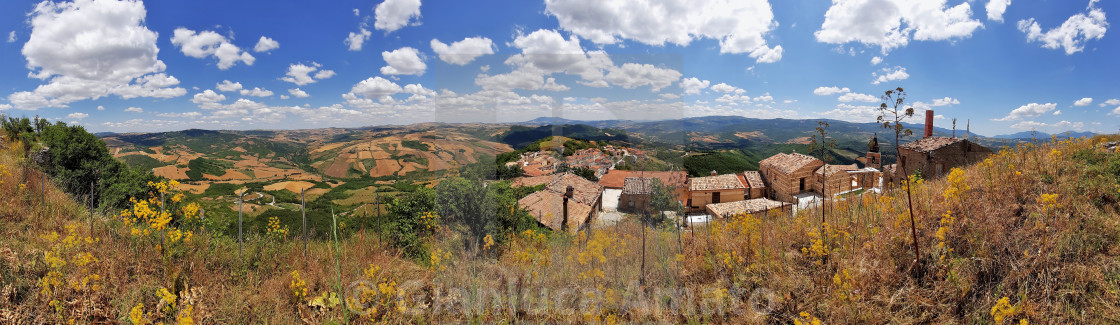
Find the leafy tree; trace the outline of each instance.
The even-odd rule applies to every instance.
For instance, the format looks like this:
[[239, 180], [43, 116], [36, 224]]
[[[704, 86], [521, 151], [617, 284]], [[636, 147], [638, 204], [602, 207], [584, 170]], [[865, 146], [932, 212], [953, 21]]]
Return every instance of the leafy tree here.
[[419, 258], [425, 255], [426, 249], [420, 236], [429, 231], [426, 227], [423, 217], [426, 213], [435, 212], [436, 208], [435, 191], [427, 188], [420, 188], [415, 193], [395, 198], [388, 205], [388, 213], [394, 217], [386, 226], [394, 246], [402, 250], [403, 255], [412, 258]]
[[679, 217], [683, 215], [684, 207], [675, 195], [676, 189], [674, 186], [662, 183], [659, 178], [652, 178], [649, 206], [652, 210], [659, 212], [660, 219], [653, 222], [658, 223], [665, 221], [664, 211], [675, 211]]

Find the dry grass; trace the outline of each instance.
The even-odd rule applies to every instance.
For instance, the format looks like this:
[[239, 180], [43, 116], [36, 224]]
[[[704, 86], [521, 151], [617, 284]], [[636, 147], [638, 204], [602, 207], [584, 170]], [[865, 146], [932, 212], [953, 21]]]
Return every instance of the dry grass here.
[[[1105, 165], [1120, 161], [1118, 155], [1093, 146], [1099, 139], [1045, 144], [1006, 151], [986, 163], [964, 169], [955, 187], [949, 179], [929, 180], [913, 187], [922, 258], [914, 268], [904, 193], [894, 190], [882, 196], [867, 195], [826, 204], [824, 226], [818, 209], [803, 210], [799, 215], [742, 216], [687, 230], [650, 228], [643, 247], [641, 226], [632, 219], [576, 236], [521, 234], [504, 245], [464, 248], [460, 232], [443, 227], [426, 240], [433, 257], [419, 261], [400, 259], [371, 232], [342, 239], [338, 260], [331, 242], [312, 241], [306, 253], [295, 235], [281, 241], [251, 235], [239, 259], [236, 239], [200, 234], [166, 263], [151, 242], [133, 241], [118, 223], [101, 217], [94, 225], [100, 244], [91, 250], [104, 284], [97, 295], [68, 294], [65, 316], [85, 321], [127, 322], [130, 309], [138, 303], [155, 307], [158, 288], [195, 289], [193, 316], [197, 323], [261, 323], [278, 324], [388, 321], [394, 323], [466, 322], [550, 322], [785, 323], [816, 317], [828, 323], [994, 323], [997, 315], [1006, 323], [1027, 319], [1033, 323], [1120, 323], [1120, 223], [1117, 219], [1120, 185]], [[51, 246], [38, 236], [52, 231], [65, 232], [64, 224], [85, 221], [88, 214], [59, 191], [49, 187], [46, 203], [22, 200], [9, 176], [0, 188], [0, 323], [51, 323], [63, 321], [38, 293], [37, 281], [45, 275], [44, 254]], [[310, 302], [325, 293], [342, 291], [354, 308], [311, 306]], [[307, 295], [294, 299], [291, 294], [292, 270], [306, 282]], [[1096, 152], [1106, 162], [1086, 163], [1078, 152]], [[14, 157], [2, 155], [0, 163], [18, 170]], [[993, 308], [1005, 296], [1007, 304], [994, 315]], [[77, 227], [79, 235], [88, 235], [86, 227]]]

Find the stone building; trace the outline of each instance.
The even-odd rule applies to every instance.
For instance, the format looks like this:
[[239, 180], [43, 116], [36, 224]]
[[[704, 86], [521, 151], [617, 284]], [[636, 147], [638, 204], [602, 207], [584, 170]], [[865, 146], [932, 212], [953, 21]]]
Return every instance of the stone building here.
[[747, 171], [742, 173], [743, 180], [747, 187], [745, 199], [756, 199], [766, 197], [768, 193], [767, 188], [759, 171]]
[[770, 192], [770, 196], [780, 201], [793, 202], [795, 195], [813, 190], [813, 183], [816, 179], [814, 174], [817, 169], [824, 165], [824, 162], [814, 157], [798, 153], [780, 153], [763, 160], [759, 163], [761, 176], [767, 181]]
[[658, 179], [651, 177], [626, 177], [619, 200], [619, 209], [627, 212], [636, 213], [647, 211], [648, 209], [653, 186], [653, 182]]
[[734, 174], [728, 174], [718, 175], [713, 171], [712, 176], [692, 178], [689, 181], [689, 198], [687, 206], [694, 211], [703, 211], [707, 204], [740, 201], [744, 199], [747, 188], [740, 178]]
[[981, 161], [991, 154], [992, 150], [964, 139], [957, 138], [929, 136], [916, 141], [900, 145], [899, 150], [901, 158], [899, 164], [900, 168], [896, 170], [895, 180], [900, 180], [907, 175], [911, 175], [919, 171], [924, 179], [932, 179], [947, 174], [952, 168], [964, 166]]
[[530, 186], [545, 185], [545, 189], [531, 194], [518, 201], [519, 206], [525, 209], [543, 225], [557, 231], [566, 231], [573, 233], [588, 227], [597, 216], [602, 208], [602, 196], [603, 188], [597, 184], [568, 172], [563, 174], [523, 178], [514, 181], [513, 186]]

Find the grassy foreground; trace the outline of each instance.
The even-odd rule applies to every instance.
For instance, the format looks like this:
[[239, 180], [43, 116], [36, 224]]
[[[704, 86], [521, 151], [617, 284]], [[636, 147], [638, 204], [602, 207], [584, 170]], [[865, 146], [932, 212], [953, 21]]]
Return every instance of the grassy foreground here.
[[1117, 138], [1054, 141], [1005, 150], [979, 165], [954, 171], [948, 177], [913, 184], [912, 196], [921, 258], [915, 265], [906, 192], [895, 189], [881, 196], [866, 193], [816, 209], [757, 216], [743, 216], [681, 231], [670, 227], [645, 229], [633, 219], [576, 236], [526, 231], [504, 245], [488, 240], [475, 248], [461, 231], [435, 223], [434, 235], [424, 237], [431, 254], [421, 260], [405, 259], [371, 232], [304, 244], [291, 228], [247, 236], [239, 254], [238, 239], [208, 232], [202, 227], [187, 232], [186, 222], [136, 232], [137, 225], [116, 215], [92, 217], [83, 205], [48, 183], [40, 189], [38, 170], [23, 170], [15, 150], [3, 151], [0, 160], [0, 323], [178, 323], [182, 324], [415, 323], [448, 322], [507, 323], [518, 321], [597, 323], [657, 322], [678, 323], [1023, 323], [1120, 323], [1120, 154], [1100, 144]]

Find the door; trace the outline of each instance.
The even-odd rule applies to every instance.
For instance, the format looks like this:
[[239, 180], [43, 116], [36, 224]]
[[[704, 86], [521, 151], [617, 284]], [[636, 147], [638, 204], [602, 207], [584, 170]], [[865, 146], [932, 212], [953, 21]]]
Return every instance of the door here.
[[712, 195], [712, 203], [721, 203], [720, 200], [720, 192], [713, 192]]
[[799, 192], [805, 192], [806, 190], [806, 179], [804, 178], [800, 178], [799, 181], [800, 183], [799, 188]]

